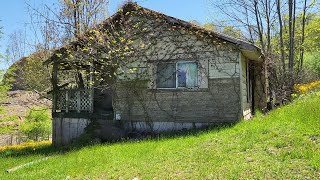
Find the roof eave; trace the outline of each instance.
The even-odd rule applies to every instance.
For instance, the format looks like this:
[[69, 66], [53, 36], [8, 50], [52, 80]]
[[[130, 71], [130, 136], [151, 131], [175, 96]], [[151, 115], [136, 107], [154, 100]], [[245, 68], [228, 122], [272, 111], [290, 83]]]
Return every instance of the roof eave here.
[[255, 61], [262, 62], [263, 62], [264, 58], [263, 52], [262, 54], [260, 48], [253, 49], [247, 48], [241, 48], [240, 46], [240, 50], [243, 55], [244, 56], [248, 59]]

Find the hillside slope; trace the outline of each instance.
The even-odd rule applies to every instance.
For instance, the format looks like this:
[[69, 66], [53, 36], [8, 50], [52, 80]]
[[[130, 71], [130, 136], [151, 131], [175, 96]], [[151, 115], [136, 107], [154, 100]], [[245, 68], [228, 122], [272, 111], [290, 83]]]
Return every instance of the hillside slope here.
[[51, 108], [51, 101], [47, 99], [39, 97], [40, 95], [32, 91], [17, 90], [15, 91], [7, 91], [7, 99], [3, 102], [0, 103], [0, 147], [11, 143], [15, 144], [17, 140], [16, 138], [11, 138], [18, 132], [19, 126], [24, 120], [28, 112], [31, 108], [36, 107], [42, 107]]
[[[133, 142], [125, 142], [92, 146], [64, 153], [57, 152], [49, 147], [43, 147], [39, 149], [24, 151], [3, 150], [0, 154], [0, 179], [32, 179], [37, 178], [64, 179], [68, 178], [75, 179], [195, 179], [226, 179], [235, 178], [282, 179], [296, 178], [303, 179], [320, 179], [320, 93], [314, 93], [298, 100], [292, 104], [282, 107], [265, 116], [261, 115], [249, 121], [243, 121], [231, 127], [227, 127], [200, 133], [172, 138], [163, 138]], [[48, 156], [49, 159], [17, 170], [9, 174], [3, 171], [25, 163], [43, 158]]]

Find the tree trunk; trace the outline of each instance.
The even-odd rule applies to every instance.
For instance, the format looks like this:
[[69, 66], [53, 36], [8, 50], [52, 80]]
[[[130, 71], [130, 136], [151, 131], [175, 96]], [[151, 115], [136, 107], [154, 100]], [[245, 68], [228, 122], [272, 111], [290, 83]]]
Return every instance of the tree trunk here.
[[293, 24], [293, 0], [288, 0], [289, 12], [289, 61], [288, 65], [289, 73], [292, 74], [293, 72], [293, 65], [294, 51], [293, 40], [294, 42], [293, 35], [293, 26], [292, 28]]
[[254, 0], [254, 11], [257, 25], [258, 35], [259, 33], [259, 38], [262, 49], [262, 50], [265, 54], [265, 49], [263, 37], [263, 34], [260, 20], [259, 15], [258, 1], [256, 0]]
[[302, 70], [303, 66], [304, 51], [304, 47], [305, 31], [306, 15], [306, 8], [307, 0], [304, 0], [303, 12], [302, 17], [302, 30], [300, 49], [300, 59], [298, 71], [300, 72]]
[[296, 0], [289, 0], [288, 4], [289, 4], [289, 42], [289, 75], [288, 90], [290, 94], [291, 94], [293, 90], [294, 80], [294, 56], [295, 48], [294, 43], [295, 31], [295, 16]]
[[283, 36], [283, 24], [281, 15], [281, 11], [280, 0], [277, 0], [277, 11], [279, 23], [279, 36], [280, 44], [281, 56], [281, 60], [283, 73], [285, 73], [286, 69], [285, 62], [285, 53], [284, 49]]
[[270, 1], [266, 0], [265, 1], [265, 8], [267, 28], [267, 52], [270, 53], [271, 51], [271, 30], [270, 15]]

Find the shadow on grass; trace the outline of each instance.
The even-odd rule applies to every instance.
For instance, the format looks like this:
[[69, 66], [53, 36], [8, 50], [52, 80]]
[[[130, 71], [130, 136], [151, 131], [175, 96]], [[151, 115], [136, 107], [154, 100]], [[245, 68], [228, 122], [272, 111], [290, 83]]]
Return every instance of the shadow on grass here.
[[[94, 145], [101, 144], [110, 145], [120, 143], [139, 141], [148, 140], [163, 140], [191, 136], [199, 136], [206, 133], [211, 132], [216, 132], [233, 126], [237, 123], [224, 124], [219, 124], [213, 125], [203, 128], [185, 129], [177, 131], [173, 131], [161, 133], [141, 132], [140, 133], [136, 132], [129, 133], [128, 137], [121, 139], [121, 140], [109, 142], [105, 141], [101, 142], [102, 141], [88, 141], [84, 142], [80, 140], [81, 141], [76, 141], [71, 144], [67, 146], [59, 147], [55, 147], [50, 144], [42, 145], [34, 147], [26, 147], [19, 149], [7, 149], [1, 152], [0, 153], [0, 158], [16, 157], [29, 156], [35, 155], [50, 156], [59, 154], [63, 154], [72, 151], [76, 151], [81, 149], [85, 147], [89, 147]], [[88, 140], [88, 137], [84, 138]]]
[[135, 139], [141, 140], [145, 139], [152, 140], [156, 140], [161, 139], [161, 140], [177, 138], [181, 137], [194, 136], [198, 136], [211, 132], [217, 132], [224, 129], [230, 128], [237, 124], [237, 122], [233, 123], [224, 123], [216, 124], [201, 128], [184, 129], [180, 130], [164, 132], [160, 133], [151, 133], [145, 132], [140, 134], [140, 136], [134, 137], [129, 137], [128, 140], [137, 140]]

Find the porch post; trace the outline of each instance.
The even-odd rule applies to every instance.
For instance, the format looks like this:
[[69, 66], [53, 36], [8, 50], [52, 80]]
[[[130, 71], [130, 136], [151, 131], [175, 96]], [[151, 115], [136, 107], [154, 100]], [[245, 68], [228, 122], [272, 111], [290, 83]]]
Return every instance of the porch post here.
[[90, 105], [90, 110], [91, 114], [93, 112], [94, 100], [94, 64], [93, 60], [90, 64], [90, 83], [89, 87], [90, 87], [89, 89], [90, 97], [91, 107]]
[[53, 98], [52, 105], [52, 112], [55, 112], [56, 110], [57, 101], [57, 97], [55, 96], [57, 96], [58, 84], [58, 76], [57, 78], [58, 72], [58, 65], [56, 61], [54, 61], [52, 71], [52, 76], [51, 81], [53, 89], [52, 94]]

